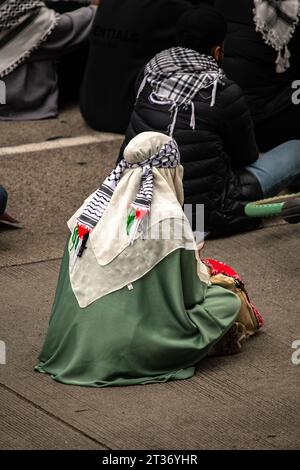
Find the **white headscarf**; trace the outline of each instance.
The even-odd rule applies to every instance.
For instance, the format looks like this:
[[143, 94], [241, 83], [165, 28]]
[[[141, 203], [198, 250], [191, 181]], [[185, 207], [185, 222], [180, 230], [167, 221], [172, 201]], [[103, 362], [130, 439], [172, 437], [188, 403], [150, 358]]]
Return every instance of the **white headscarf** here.
[[[126, 224], [128, 209], [138, 193], [140, 188], [143, 169], [139, 167], [126, 170], [114, 191], [109, 204], [102, 216], [90, 234], [87, 246], [81, 258], [75, 257], [71, 238], [69, 243], [70, 263], [69, 269], [72, 288], [80, 306], [85, 307], [96, 300], [110, 293], [132, 284], [151, 270], [169, 254], [181, 248], [195, 250], [196, 247], [192, 230], [182, 208], [183, 200], [183, 188], [182, 183], [183, 169], [180, 164], [174, 168], [161, 168], [153, 167], [153, 194], [148, 225], [145, 233], [140, 232], [136, 234], [135, 242], [131, 245], [130, 238], [126, 231]], [[124, 159], [130, 163], [140, 163], [159, 153], [162, 147], [170, 141], [171, 137], [155, 132], [145, 132], [137, 136], [129, 143], [124, 152]], [[77, 224], [78, 218], [89, 202], [94, 197], [95, 192], [74, 215], [67, 224], [72, 234]], [[204, 282], [208, 282], [209, 278], [206, 267], [200, 265], [199, 276]]]

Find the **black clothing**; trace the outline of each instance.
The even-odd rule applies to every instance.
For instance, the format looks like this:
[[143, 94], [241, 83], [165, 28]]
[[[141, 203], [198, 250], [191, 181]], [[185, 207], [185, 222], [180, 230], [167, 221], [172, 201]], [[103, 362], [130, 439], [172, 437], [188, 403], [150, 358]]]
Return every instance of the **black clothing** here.
[[291, 53], [291, 67], [284, 73], [280, 74], [276, 73], [276, 62], [277, 52], [270, 46], [266, 45], [261, 34], [255, 30], [254, 15], [253, 10], [254, 4], [253, 0], [216, 0], [215, 6], [225, 17], [228, 23], [225, 44], [225, 56], [223, 67], [228, 77], [234, 81], [242, 88], [249, 106], [254, 121], [257, 143], [261, 151], [267, 151], [286, 141], [294, 139], [300, 139], [300, 107], [292, 103], [292, 96], [295, 91], [292, 87], [292, 83], [300, 78], [300, 24], [298, 25], [288, 47]]
[[135, 99], [135, 93], [134, 86], [137, 78], [144, 65], [158, 52], [174, 45], [176, 24], [181, 14], [193, 5], [190, 0], [102, 0], [96, 15], [91, 35], [90, 52], [81, 94], [81, 110], [84, 117], [90, 126], [98, 130], [124, 133], [128, 125]]
[[[196, 127], [194, 131], [190, 128], [190, 109], [184, 110], [179, 110], [174, 133], [174, 137], [179, 145], [184, 172], [185, 204], [193, 204], [193, 212], [196, 212], [195, 204], [205, 204], [205, 231], [214, 236], [225, 235], [258, 227], [260, 220], [247, 218], [244, 213], [245, 197], [239, 174], [243, 167], [255, 161], [258, 156], [250, 112], [239, 87], [232, 82], [226, 79], [224, 86], [219, 85], [216, 100], [215, 107], [210, 107], [211, 89], [201, 91], [194, 100], [195, 105]], [[166, 133], [171, 117], [168, 105], [153, 104], [148, 98], [151, 91], [150, 85], [146, 85], [134, 109], [121, 152], [125, 145], [138, 133], [151, 130]], [[262, 197], [261, 191], [258, 184], [258, 192], [250, 200], [255, 200]]]

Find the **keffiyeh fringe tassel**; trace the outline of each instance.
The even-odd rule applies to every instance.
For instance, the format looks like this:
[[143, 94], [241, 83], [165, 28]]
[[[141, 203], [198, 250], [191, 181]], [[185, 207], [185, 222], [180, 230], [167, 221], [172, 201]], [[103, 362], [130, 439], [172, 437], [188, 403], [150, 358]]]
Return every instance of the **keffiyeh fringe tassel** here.
[[[298, 5], [296, 14], [294, 17], [287, 15], [289, 14], [281, 9], [281, 4], [285, 3], [284, 1], [280, 1], [275, 4], [276, 8], [280, 9], [285, 16], [286, 19], [280, 18], [280, 21], [285, 21], [289, 31], [284, 41], [275, 30], [276, 26], [276, 22], [274, 25], [274, 18], [268, 25], [269, 19], [266, 14], [266, 10], [263, 11], [264, 15], [259, 11], [260, 7], [267, 6], [274, 7], [274, 0], [255, 0], [255, 7], [253, 10], [254, 16], [254, 20], [256, 27], [256, 31], [262, 34], [265, 43], [270, 46], [278, 52], [276, 60], [276, 73], [283, 73], [290, 68], [290, 62], [291, 54], [288, 45], [294, 34], [297, 26], [300, 20], [300, 1], [297, 0]], [[277, 20], [279, 22], [279, 16]]]

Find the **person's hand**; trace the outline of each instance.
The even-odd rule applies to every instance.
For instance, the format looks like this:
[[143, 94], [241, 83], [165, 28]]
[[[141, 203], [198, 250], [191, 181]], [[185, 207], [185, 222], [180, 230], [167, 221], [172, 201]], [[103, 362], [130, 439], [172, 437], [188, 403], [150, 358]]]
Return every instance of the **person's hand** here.
[[101, 1], [102, 0], [91, 0], [91, 5], [99, 6]]

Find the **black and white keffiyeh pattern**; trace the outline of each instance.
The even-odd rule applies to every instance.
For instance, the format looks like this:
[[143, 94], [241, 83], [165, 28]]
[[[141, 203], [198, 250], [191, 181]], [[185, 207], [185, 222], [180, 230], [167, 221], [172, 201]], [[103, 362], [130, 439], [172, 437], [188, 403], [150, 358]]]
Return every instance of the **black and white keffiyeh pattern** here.
[[261, 33], [266, 44], [267, 44], [274, 48], [278, 53], [276, 61], [276, 73], [284, 73], [290, 66], [290, 60], [291, 55], [289, 50], [288, 45], [294, 33], [300, 18], [300, 0], [254, 0], [254, 21], [256, 25], [256, 30]]
[[167, 131], [172, 137], [179, 107], [186, 109], [190, 106], [192, 111], [190, 125], [195, 130], [194, 97], [202, 90], [213, 87], [210, 106], [214, 106], [218, 84], [223, 83], [225, 76], [224, 72], [220, 69], [217, 62], [213, 57], [199, 53], [193, 50], [179, 47], [175, 47], [166, 50], [159, 53], [145, 66], [144, 77], [137, 96], [137, 100], [145, 84], [149, 83], [152, 89], [150, 100], [158, 104], [170, 104], [173, 115], [173, 121]]
[[174, 140], [170, 138], [170, 141], [161, 148], [159, 152], [141, 163], [130, 163], [124, 159], [122, 159], [90, 200], [77, 220], [76, 235], [73, 234], [74, 244], [76, 249], [78, 244], [75, 240], [82, 239], [93, 230], [103, 215], [110, 202], [114, 192], [124, 173], [128, 169], [142, 168], [141, 186], [134, 201], [132, 202], [131, 207], [133, 214], [129, 219], [127, 228], [130, 228], [133, 222], [137, 221], [136, 228], [145, 215], [149, 214], [151, 206], [153, 190], [153, 168], [176, 168], [180, 163], [180, 155], [178, 147]]
[[45, 41], [54, 29], [58, 21], [58, 15], [52, 10], [48, 9], [43, 1], [33, 0], [0, 0], [0, 78], [4, 77], [10, 73], [27, 59], [29, 58], [33, 51], [37, 49], [41, 43]]
[[19, 24], [21, 18], [28, 13], [36, 11], [37, 9], [45, 6], [44, 2], [36, 0], [0, 0], [0, 33], [4, 31], [9, 30]]

